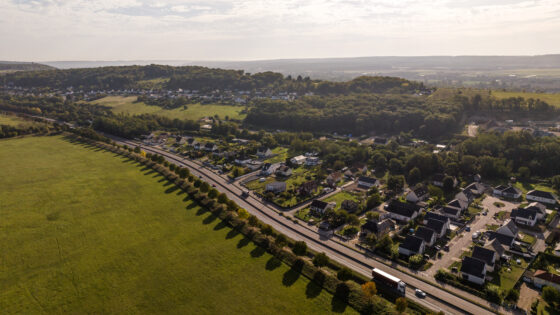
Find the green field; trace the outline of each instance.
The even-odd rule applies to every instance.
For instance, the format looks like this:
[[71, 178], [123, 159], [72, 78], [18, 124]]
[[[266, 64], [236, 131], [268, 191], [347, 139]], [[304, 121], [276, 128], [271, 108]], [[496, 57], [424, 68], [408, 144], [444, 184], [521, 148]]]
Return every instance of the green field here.
[[535, 99], [539, 99], [548, 103], [555, 106], [560, 107], [560, 94], [537, 93], [529, 92], [523, 92], [505, 91], [493, 90], [490, 94], [498, 99], [502, 99], [514, 97], [522, 97], [526, 99], [532, 98]]
[[31, 137], [0, 141], [0, 175], [0, 229], [2, 237], [0, 255], [0, 308], [2, 314], [68, 313], [73, 314], [134, 313], [223, 314], [239, 313], [248, 314], [276, 313], [291, 314], [316, 314], [355, 311], [289, 268], [194, 204], [180, 191], [155, 172], [118, 155], [81, 144], [76, 144], [58, 136], [54, 137]]
[[346, 191], [342, 191], [340, 192], [323, 199], [323, 201], [328, 202], [336, 202], [336, 205], [335, 210], [336, 210], [340, 209], [343, 201], [346, 200], [351, 200], [360, 203], [360, 197], [355, 194]]
[[244, 119], [246, 114], [242, 112], [246, 109], [242, 106], [238, 106], [211, 104], [188, 104], [186, 111], [182, 107], [170, 110], [164, 109], [158, 106], [148, 105], [142, 102], [135, 102], [138, 97], [132, 96], [127, 97], [117, 96], [109, 96], [93, 101], [90, 103], [111, 107], [113, 112], [118, 113], [127, 113], [131, 115], [136, 115], [148, 113], [172, 118], [197, 120], [207, 116], [213, 116], [217, 114], [222, 120], [226, 115], [231, 119]]
[[38, 123], [18, 117], [14, 115], [10, 115], [0, 114], [0, 125], [17, 126], [23, 125], [24, 126], [29, 126], [34, 124], [38, 124]]

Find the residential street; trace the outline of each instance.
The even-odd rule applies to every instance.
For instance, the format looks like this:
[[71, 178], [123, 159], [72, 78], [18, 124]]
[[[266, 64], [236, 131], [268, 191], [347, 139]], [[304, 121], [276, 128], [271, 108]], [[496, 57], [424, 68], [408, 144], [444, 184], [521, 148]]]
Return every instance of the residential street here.
[[[252, 196], [245, 199], [241, 198], [241, 190], [223, 177], [208, 170], [196, 163], [165, 151], [130, 141], [113, 137], [120, 143], [132, 146], [140, 145], [144, 150], [164, 155], [170, 161], [180, 165], [189, 167], [192, 173], [215, 185], [218, 190], [227, 194], [229, 198], [233, 200], [265, 223], [272, 225], [275, 229], [293, 239], [306, 241], [311, 249], [320, 252], [325, 252], [333, 259], [369, 277], [373, 267], [387, 270], [407, 283], [408, 287], [408, 298], [437, 311], [442, 310], [447, 313], [457, 314], [461, 313], [484, 314], [492, 314], [487, 310], [461, 297], [466, 297], [470, 300], [496, 309], [496, 307], [485, 300], [454, 288], [446, 287], [452, 294], [425, 281], [435, 283], [433, 277], [401, 267], [395, 270], [396, 265], [389, 266], [377, 259], [373, 259], [359, 252], [331, 239], [324, 239], [314, 231], [305, 226], [296, 224], [287, 218], [279, 215], [277, 211]], [[412, 289], [419, 288], [428, 294], [427, 298], [421, 299], [415, 296]], [[426, 281], [420, 280], [410, 274], [417, 273], [417, 276], [426, 277]], [[498, 308], [501, 313], [511, 313], [501, 308]]]

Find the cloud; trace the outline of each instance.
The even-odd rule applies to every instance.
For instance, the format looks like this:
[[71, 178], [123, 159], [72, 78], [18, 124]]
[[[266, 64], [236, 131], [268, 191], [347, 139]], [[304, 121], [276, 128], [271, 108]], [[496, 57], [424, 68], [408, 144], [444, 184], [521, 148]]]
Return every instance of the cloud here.
[[382, 55], [467, 54], [504, 54], [523, 53], [528, 54], [560, 52], [560, 42], [552, 39], [560, 30], [560, 3], [554, 0], [433, 0], [428, 2], [416, 0], [231, 0], [160, 0], [156, 2], [143, 0], [0, 0], [0, 39], [3, 43], [0, 59], [36, 60], [61, 59], [236, 59]]

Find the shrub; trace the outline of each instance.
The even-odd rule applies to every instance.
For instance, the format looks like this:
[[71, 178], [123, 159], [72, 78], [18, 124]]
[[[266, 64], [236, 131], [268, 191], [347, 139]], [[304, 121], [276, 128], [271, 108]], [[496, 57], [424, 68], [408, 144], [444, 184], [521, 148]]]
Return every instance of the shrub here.
[[267, 224], [268, 225], [263, 226], [261, 230], [265, 235], [271, 235], [273, 234], [273, 230], [271, 226]]
[[258, 223], [258, 221], [257, 217], [253, 215], [249, 215], [248, 220], [249, 225], [254, 226], [256, 226]]
[[362, 290], [366, 296], [371, 298], [377, 294], [377, 290], [376, 285], [375, 283], [370, 281], [365, 283], [361, 285]]
[[238, 216], [242, 219], [247, 219], [250, 215], [246, 209], [240, 208], [237, 210]]
[[353, 275], [351, 270], [347, 267], [343, 267], [337, 271], [337, 278], [342, 281], [346, 281], [351, 279]]
[[402, 297], [400, 297], [396, 299], [395, 304], [395, 309], [399, 312], [401, 313], [405, 311], [407, 307], [407, 302], [406, 298]]
[[560, 290], [559, 292], [556, 288], [549, 286], [545, 286], [543, 289], [542, 294], [543, 298], [547, 303], [555, 308], [560, 304]]
[[316, 255], [315, 256], [313, 259], [313, 264], [318, 267], [323, 267], [327, 265], [329, 261], [329, 260], [328, 256], [324, 253], [320, 253]]
[[298, 255], [299, 256], [304, 256], [307, 252], [307, 244], [303, 241], [296, 241], [292, 250], [294, 254]]
[[414, 267], [418, 267], [422, 264], [423, 260], [423, 258], [421, 254], [418, 254], [410, 256], [409, 261], [410, 264]]
[[279, 233], [276, 238], [275, 242], [278, 246], [282, 247], [286, 245], [288, 241], [286, 236], [283, 234]]

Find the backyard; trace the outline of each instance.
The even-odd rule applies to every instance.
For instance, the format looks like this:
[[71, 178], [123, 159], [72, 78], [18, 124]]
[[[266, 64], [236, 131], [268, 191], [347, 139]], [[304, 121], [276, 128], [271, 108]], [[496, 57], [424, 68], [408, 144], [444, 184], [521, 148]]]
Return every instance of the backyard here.
[[191, 201], [188, 197], [156, 172], [119, 155], [57, 137], [29, 137], [1, 141], [0, 162], [3, 166], [0, 184], [0, 199], [2, 203], [2, 219], [0, 225], [3, 236], [0, 258], [2, 262], [0, 305], [4, 314], [57, 313], [83, 314], [124, 313], [180, 313], [203, 314], [259, 313], [316, 314], [355, 311], [273, 257]]

